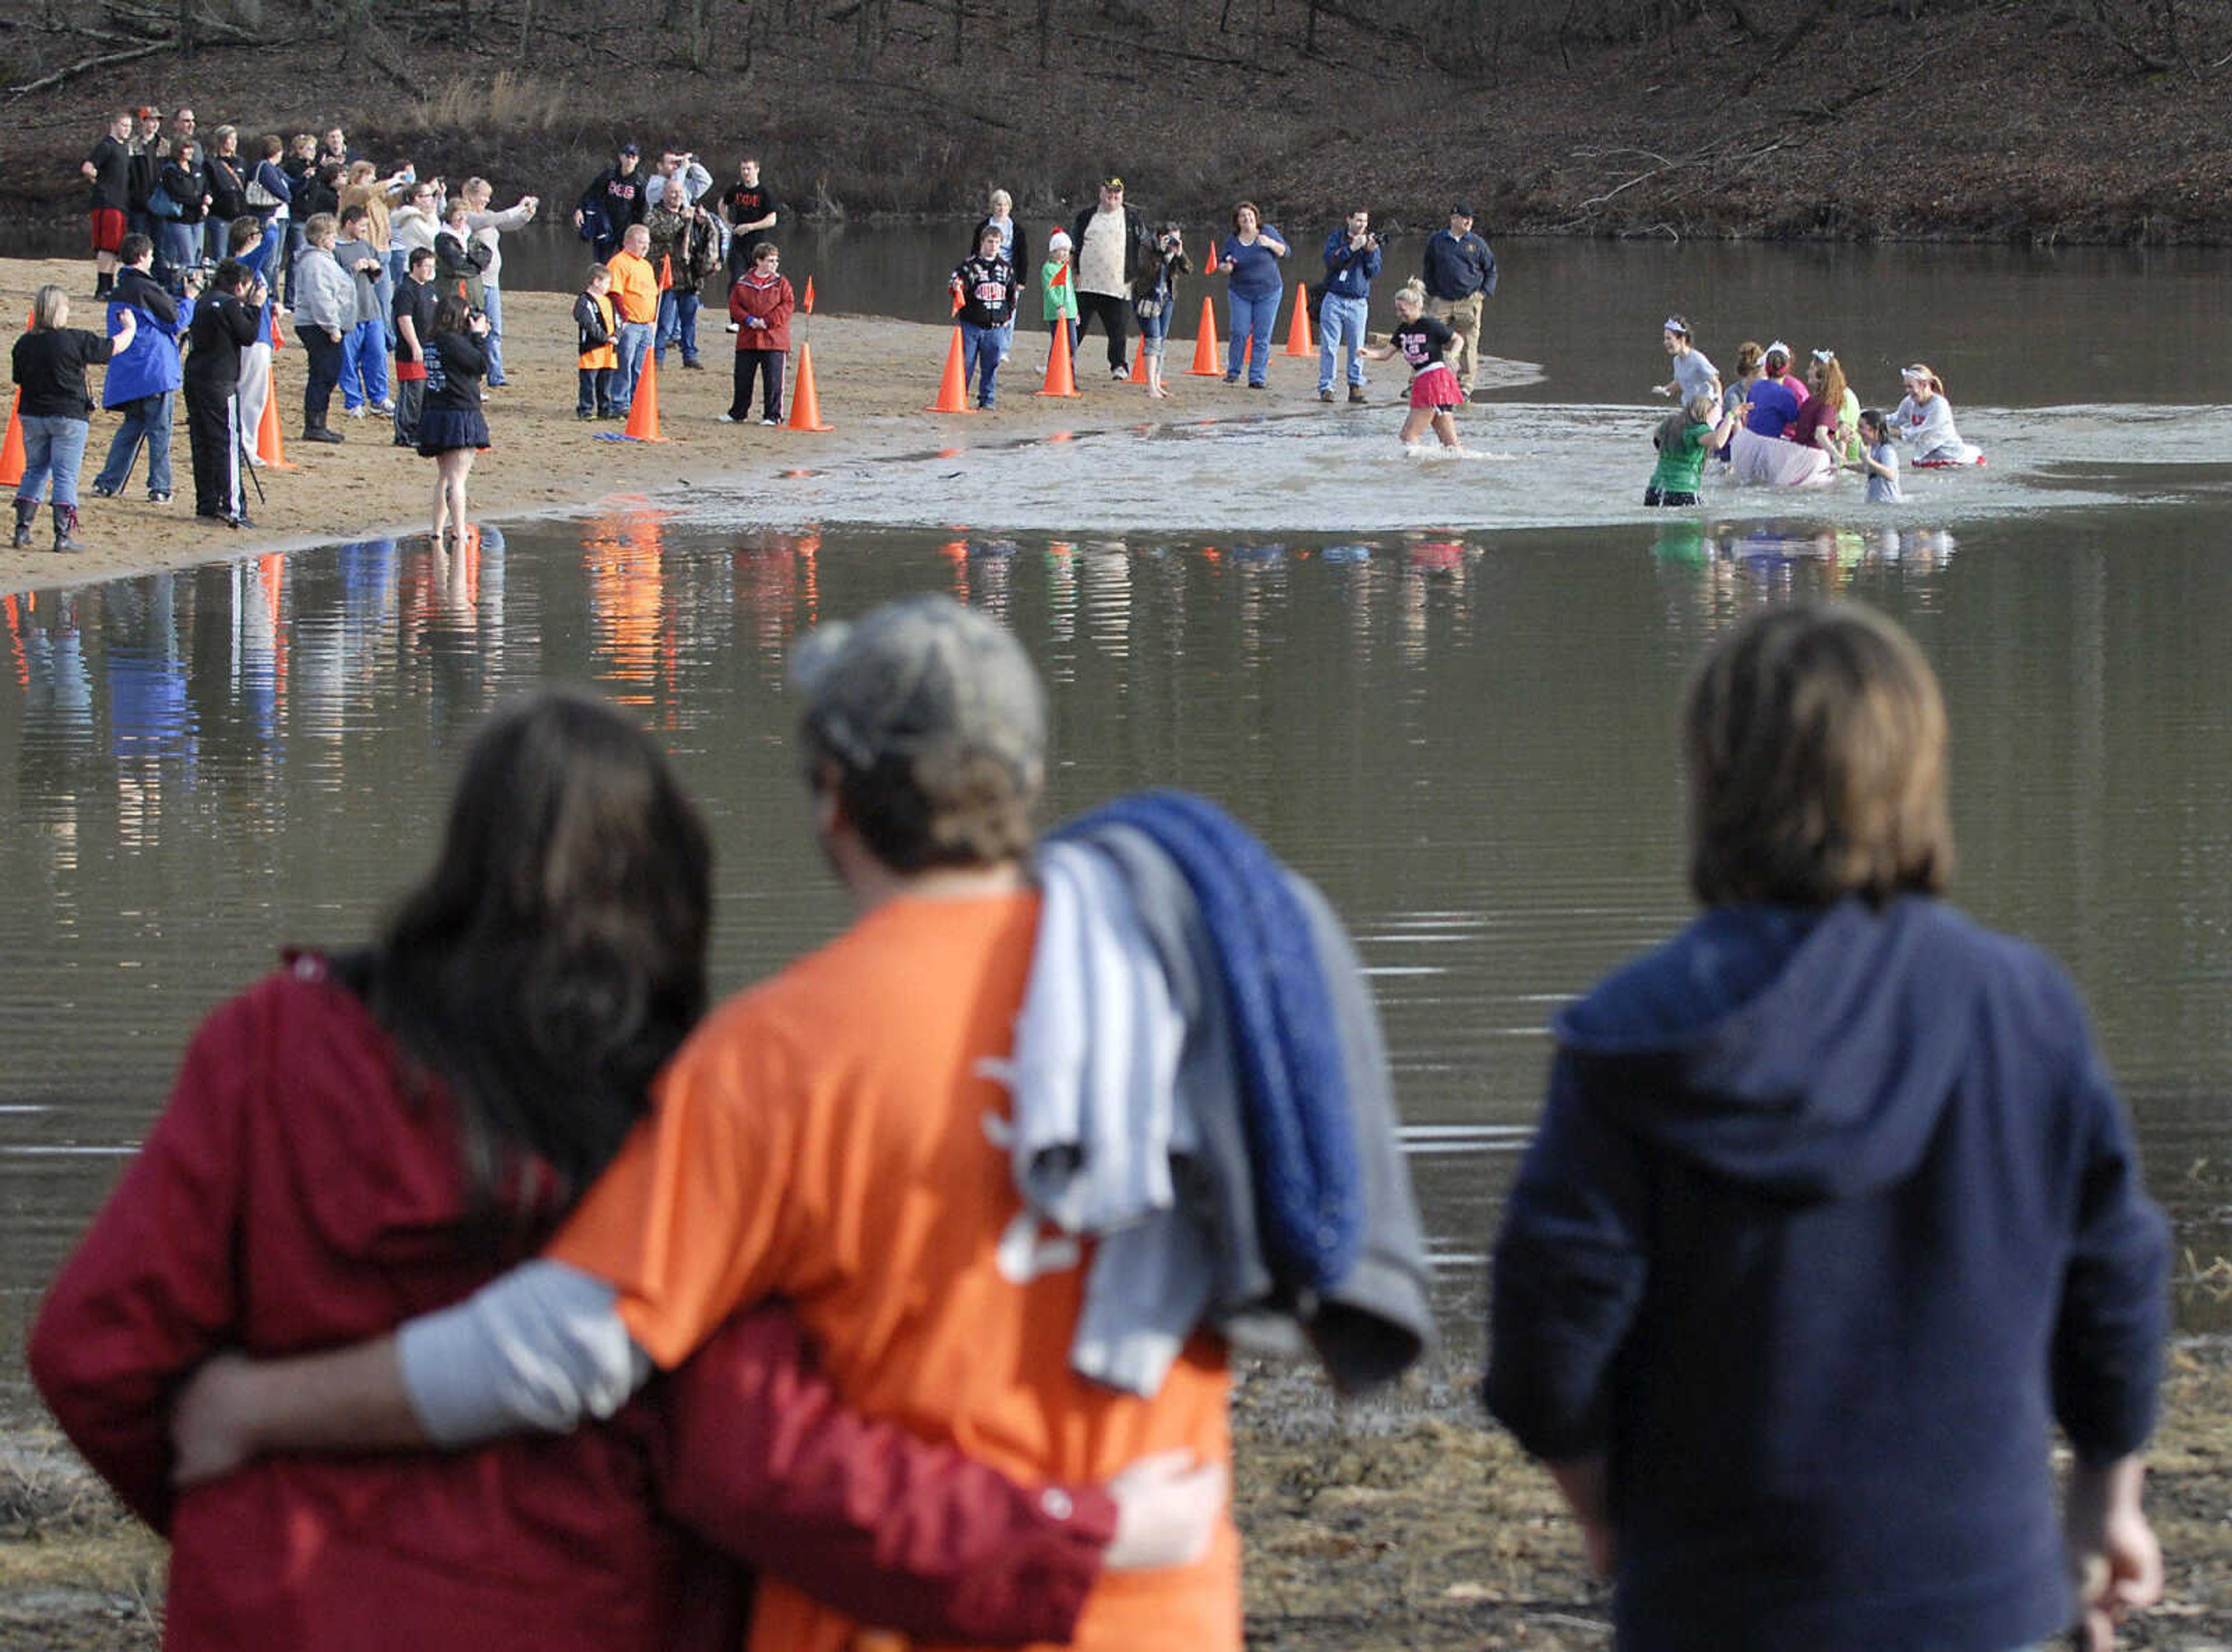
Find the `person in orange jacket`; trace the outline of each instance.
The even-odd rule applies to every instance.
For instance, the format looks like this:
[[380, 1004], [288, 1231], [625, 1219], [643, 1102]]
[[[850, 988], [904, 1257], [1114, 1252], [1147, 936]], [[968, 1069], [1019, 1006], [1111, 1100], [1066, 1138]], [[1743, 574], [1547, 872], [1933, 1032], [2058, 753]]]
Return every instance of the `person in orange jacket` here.
[[641, 224], [630, 225], [623, 236], [621, 249], [608, 261], [613, 301], [618, 320], [615, 373], [612, 397], [614, 414], [624, 418], [631, 408], [637, 381], [650, 350], [658, 313], [659, 288], [657, 272], [648, 260], [649, 232]]
[[751, 392], [755, 373], [762, 377], [762, 424], [772, 426], [782, 423], [784, 372], [789, 342], [788, 324], [797, 303], [791, 284], [780, 272], [780, 251], [774, 243], [762, 241], [753, 247], [750, 263], [731, 288], [728, 310], [738, 325], [732, 405], [720, 418], [723, 423], [744, 423], [749, 420]]

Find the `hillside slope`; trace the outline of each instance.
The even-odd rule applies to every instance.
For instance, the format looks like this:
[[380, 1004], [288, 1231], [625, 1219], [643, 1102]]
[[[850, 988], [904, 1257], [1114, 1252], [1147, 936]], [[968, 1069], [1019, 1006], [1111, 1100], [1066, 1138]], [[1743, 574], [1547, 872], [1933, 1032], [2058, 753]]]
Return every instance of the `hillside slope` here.
[[1420, 0], [1385, 25], [1327, 0], [665, 0], [665, 16], [613, 0], [401, 0], [374, 16], [364, 0], [190, 0], [193, 5], [261, 7], [253, 26], [211, 12], [191, 58], [165, 49], [72, 75], [69, 67], [163, 38], [172, 15], [114, 0], [66, 29], [49, 0], [0, 20], [0, 42], [17, 86], [65, 77], [8, 100], [0, 150], [0, 211], [51, 217], [79, 209], [75, 168], [114, 105], [192, 100], [205, 130], [227, 119], [248, 133], [343, 124], [375, 154], [569, 201], [619, 136], [698, 148], [722, 174], [749, 145], [802, 210], [849, 215], [970, 211], [996, 180], [1035, 215], [1087, 198], [1097, 174], [1119, 170], [1149, 208], [1203, 217], [1246, 195], [1281, 217], [1322, 219], [1359, 200], [1410, 226], [1436, 224], [1454, 197], [1472, 198], [1489, 232], [2223, 243], [2232, 239], [2232, 135], [2216, 109], [2232, 58], [2232, 0], [2027, 0], [1968, 8], [1807, 0]]

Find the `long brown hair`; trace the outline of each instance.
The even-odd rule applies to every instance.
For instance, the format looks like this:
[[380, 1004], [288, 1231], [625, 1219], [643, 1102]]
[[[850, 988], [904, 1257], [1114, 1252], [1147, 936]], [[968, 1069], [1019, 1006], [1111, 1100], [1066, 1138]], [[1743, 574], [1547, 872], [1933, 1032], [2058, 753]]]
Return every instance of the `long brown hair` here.
[[1900, 893], [1941, 894], [1951, 878], [1955, 848], [1946, 798], [1947, 719], [1937, 683], [1919, 648], [1890, 619], [1853, 603], [1803, 603], [1773, 608], [1741, 625], [1705, 661], [1691, 688], [1685, 721], [1690, 789], [1690, 886], [1708, 906], [1760, 902], [1820, 908], [1854, 894], [1878, 904]]
[[447, 1085], [461, 1118], [469, 1176], [483, 1208], [498, 1204], [513, 1171], [530, 1155], [559, 1174], [570, 1200], [595, 1178], [646, 1106], [649, 1083], [704, 1012], [712, 853], [702, 823], [664, 756], [643, 732], [606, 703], [574, 691], [545, 690], [497, 711], [467, 751], [435, 867], [400, 903], [362, 967], [367, 1002], [402, 1046]]

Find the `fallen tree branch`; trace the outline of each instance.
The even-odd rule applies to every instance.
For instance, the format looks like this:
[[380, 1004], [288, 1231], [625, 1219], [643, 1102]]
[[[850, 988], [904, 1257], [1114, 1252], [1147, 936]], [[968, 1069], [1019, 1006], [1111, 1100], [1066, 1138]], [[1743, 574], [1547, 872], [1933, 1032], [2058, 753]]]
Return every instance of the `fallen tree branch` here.
[[101, 68], [136, 61], [176, 49], [176, 42], [166, 41], [86, 58], [38, 80], [6, 88], [6, 96], [12, 100], [58, 87], [81, 75]]

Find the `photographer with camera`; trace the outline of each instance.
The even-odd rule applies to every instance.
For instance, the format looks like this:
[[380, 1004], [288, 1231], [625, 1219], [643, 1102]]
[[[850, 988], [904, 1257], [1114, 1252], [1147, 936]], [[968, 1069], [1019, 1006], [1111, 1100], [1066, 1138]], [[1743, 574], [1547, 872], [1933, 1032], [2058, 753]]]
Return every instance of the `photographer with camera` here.
[[1132, 283], [1133, 309], [1139, 326], [1150, 397], [1162, 399], [1170, 394], [1164, 383], [1164, 358], [1168, 334], [1177, 306], [1177, 277], [1192, 269], [1184, 248], [1182, 230], [1174, 221], [1166, 221], [1157, 228]]
[[1380, 237], [1370, 230], [1370, 212], [1358, 208], [1327, 237], [1321, 255], [1327, 274], [1319, 309], [1320, 346], [1319, 400], [1329, 404], [1334, 401], [1333, 385], [1339, 353], [1346, 349], [1347, 400], [1353, 405], [1366, 403], [1364, 360], [1360, 353], [1366, 342], [1371, 285], [1383, 267]]
[[241, 486], [243, 444], [238, 413], [238, 385], [243, 350], [255, 342], [259, 330], [258, 314], [268, 294], [265, 286], [239, 260], [228, 257], [217, 265], [207, 289], [194, 305], [183, 379], [198, 518], [219, 520], [236, 528], [250, 526]]

